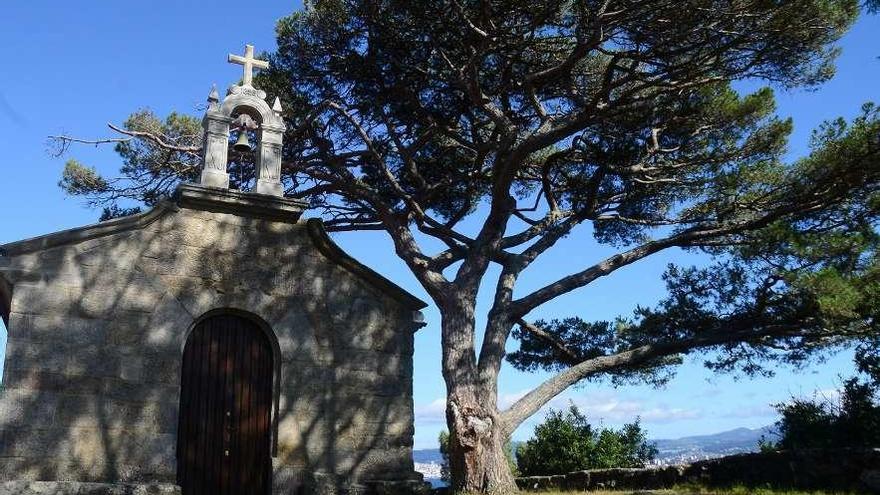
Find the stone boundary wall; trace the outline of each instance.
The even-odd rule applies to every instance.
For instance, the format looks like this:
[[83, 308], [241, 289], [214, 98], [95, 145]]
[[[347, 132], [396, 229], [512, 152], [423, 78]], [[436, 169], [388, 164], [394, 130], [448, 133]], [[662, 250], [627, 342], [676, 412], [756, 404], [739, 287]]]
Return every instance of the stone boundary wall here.
[[[63, 481], [9, 481], [0, 483], [0, 495], [182, 495], [181, 489], [178, 485], [162, 483], [106, 483]], [[335, 495], [343, 493], [349, 495], [425, 495], [430, 491], [429, 484], [417, 481], [368, 481], [363, 483], [339, 487], [336, 479], [331, 476], [326, 478], [317, 473], [307, 487], [310, 493], [321, 495]]]
[[0, 495], [131, 495], [181, 495], [181, 490], [177, 485], [165, 484], [94, 483], [80, 482], [35, 481], [9, 481], [0, 483]]
[[750, 453], [700, 461], [687, 465], [633, 469], [608, 469], [579, 471], [563, 475], [526, 477], [518, 478], [517, 483], [522, 490], [564, 489], [571, 490], [608, 489], [662, 489], [685, 483], [698, 483], [711, 486], [726, 486], [737, 485], [808, 489], [859, 490], [880, 493], [880, 449], [830, 449], [826, 450], [782, 451], [763, 453]]

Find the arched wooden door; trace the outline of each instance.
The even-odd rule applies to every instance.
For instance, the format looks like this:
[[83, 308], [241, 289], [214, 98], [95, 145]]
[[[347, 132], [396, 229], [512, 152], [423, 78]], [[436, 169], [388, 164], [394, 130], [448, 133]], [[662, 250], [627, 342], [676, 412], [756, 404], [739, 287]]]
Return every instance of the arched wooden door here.
[[270, 341], [253, 320], [235, 314], [219, 314], [205, 319], [198, 323], [188, 338], [183, 355], [177, 453], [178, 481], [184, 495], [264, 495], [269, 493], [271, 485], [270, 429], [272, 396], [273, 360]]

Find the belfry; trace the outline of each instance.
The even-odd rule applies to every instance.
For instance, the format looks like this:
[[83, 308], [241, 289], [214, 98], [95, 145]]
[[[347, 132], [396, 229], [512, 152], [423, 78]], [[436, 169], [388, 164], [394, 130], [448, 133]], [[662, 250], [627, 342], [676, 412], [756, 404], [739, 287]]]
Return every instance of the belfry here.
[[[413, 493], [425, 489], [412, 463], [413, 417], [412, 388], [413, 333], [421, 327], [423, 302], [344, 253], [327, 235], [319, 218], [301, 219], [307, 204], [284, 196], [281, 167], [284, 120], [279, 99], [268, 105], [265, 92], [253, 86], [252, 68], [267, 68], [248, 44], [244, 57], [229, 55], [229, 61], [244, 66], [244, 77], [221, 98], [212, 90], [204, 120], [203, 167], [198, 184], [180, 184], [173, 196], [143, 213], [0, 246], [0, 312], [9, 330], [0, 406], [0, 495], [40, 493], [67, 494], [174, 494]], [[231, 190], [227, 165], [233, 131], [241, 146], [255, 138], [255, 190]]]
[[230, 130], [231, 123], [236, 120], [252, 123], [251, 125], [242, 124], [239, 132], [243, 134], [251, 127], [255, 128], [258, 139], [256, 157], [257, 182], [255, 192], [275, 196], [282, 196], [283, 192], [280, 176], [282, 138], [285, 126], [281, 116], [282, 107], [277, 96], [271, 108], [266, 104], [266, 93], [252, 86], [253, 68], [269, 68], [267, 63], [253, 58], [253, 45], [247, 45], [245, 57], [230, 54], [228, 60], [244, 66], [244, 73], [241, 84], [231, 86], [225, 99], [221, 103], [215, 87], [208, 97], [208, 108], [204, 118], [203, 167], [200, 184], [216, 187], [229, 188], [229, 180], [227, 169]]

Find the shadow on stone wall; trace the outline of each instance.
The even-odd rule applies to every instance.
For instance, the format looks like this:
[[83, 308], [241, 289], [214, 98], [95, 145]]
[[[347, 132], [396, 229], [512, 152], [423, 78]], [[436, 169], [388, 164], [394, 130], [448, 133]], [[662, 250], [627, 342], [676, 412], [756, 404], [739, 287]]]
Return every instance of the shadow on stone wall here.
[[211, 309], [232, 308], [252, 312], [268, 322], [277, 336], [282, 369], [277, 412], [278, 435], [273, 438], [274, 491], [288, 493], [306, 484], [344, 485], [356, 481], [412, 480], [412, 312], [327, 260], [309, 242], [303, 226], [170, 207], [147, 227], [38, 251], [0, 257], [0, 277], [12, 283], [12, 299], [0, 415], [0, 480], [48, 480], [174, 483], [176, 476], [176, 449], [181, 360], [187, 331], [194, 320]]
[[677, 485], [694, 483], [711, 487], [745, 486], [750, 487], [770, 487], [782, 489], [832, 490], [880, 492], [880, 449], [818, 449], [812, 450], [751, 453], [706, 460], [687, 465], [637, 469], [609, 469], [580, 471], [564, 475], [517, 478], [518, 485], [525, 490], [563, 489], [570, 490], [622, 489], [646, 490], [670, 488]]

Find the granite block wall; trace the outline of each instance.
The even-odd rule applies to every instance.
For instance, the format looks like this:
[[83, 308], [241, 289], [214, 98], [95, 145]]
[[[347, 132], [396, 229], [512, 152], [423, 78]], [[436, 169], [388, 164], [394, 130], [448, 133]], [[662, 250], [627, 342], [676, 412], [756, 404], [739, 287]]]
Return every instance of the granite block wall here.
[[0, 403], [0, 481], [54, 481], [173, 483], [176, 477], [176, 437], [182, 351], [193, 322], [208, 311], [230, 308], [248, 312], [265, 321], [275, 334], [280, 372], [277, 378], [273, 439], [275, 492], [284, 494], [318, 475], [340, 485], [370, 481], [418, 481], [411, 457], [413, 429], [412, 362], [415, 302], [340, 254], [315, 223], [282, 221], [219, 208], [202, 209], [179, 202], [142, 215], [135, 226], [96, 236], [62, 233], [53, 238], [4, 246], [6, 253], [0, 257], [0, 278], [12, 288], [8, 312], [9, 337]]

